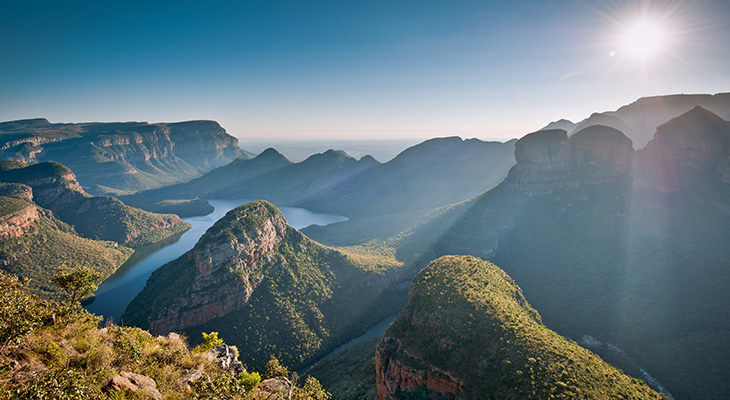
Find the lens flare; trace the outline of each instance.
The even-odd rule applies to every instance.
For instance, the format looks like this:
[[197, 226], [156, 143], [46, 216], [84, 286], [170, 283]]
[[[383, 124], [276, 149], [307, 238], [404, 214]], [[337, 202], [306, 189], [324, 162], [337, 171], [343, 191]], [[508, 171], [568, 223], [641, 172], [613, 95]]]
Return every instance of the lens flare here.
[[623, 35], [622, 47], [626, 54], [635, 57], [645, 59], [650, 57], [662, 51], [666, 43], [666, 30], [658, 22], [643, 20], [627, 27]]

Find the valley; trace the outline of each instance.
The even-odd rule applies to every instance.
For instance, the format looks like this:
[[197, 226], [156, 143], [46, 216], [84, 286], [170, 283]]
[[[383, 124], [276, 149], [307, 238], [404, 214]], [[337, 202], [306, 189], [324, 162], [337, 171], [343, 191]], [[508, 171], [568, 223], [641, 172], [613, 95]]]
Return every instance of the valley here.
[[[338, 398], [485, 398], [620, 398], [718, 399], [730, 391], [729, 368], [723, 349], [730, 341], [727, 261], [730, 257], [730, 128], [727, 94], [642, 98], [613, 112], [598, 113], [576, 123], [561, 120], [515, 140], [492, 142], [454, 137], [436, 138], [411, 146], [384, 163], [367, 155], [355, 158], [341, 150], [327, 150], [293, 162], [273, 147], [252, 155], [236, 149], [217, 123], [196, 121], [170, 124], [51, 124], [41, 119], [0, 123], [14, 159], [0, 162], [2, 271], [32, 280], [28, 290], [44, 298], [59, 300], [63, 294], [51, 281], [63, 263], [91, 266], [106, 278], [84, 307], [92, 313], [161, 338], [182, 333], [192, 345], [200, 345], [211, 331], [238, 349], [240, 361], [253, 371], [264, 371], [272, 356], [292, 370], [315, 376]], [[194, 173], [174, 177], [163, 171], [153, 185], [101, 186], [109, 171], [82, 163], [70, 168], [53, 159], [55, 142], [98, 140], [110, 135], [107, 152], [123, 154], [125, 162], [152, 175], [149, 162], [197, 162]], [[206, 142], [199, 157], [187, 146], [170, 145], [176, 159], [146, 148], [145, 164], [131, 162], [149, 137], [162, 143], [176, 135]], [[137, 134], [140, 146], [120, 149]], [[631, 378], [605, 361], [627, 368]], [[44, 147], [36, 153], [23, 150], [32, 145]], [[118, 197], [91, 196], [90, 191]]]
[[[164, 241], [136, 249], [134, 254], [113, 274], [102, 283], [94, 293], [94, 302], [84, 307], [94, 314], [102, 316], [107, 320], [124, 322], [119, 319], [129, 303], [144, 287], [147, 280], [154, 271], [161, 266], [177, 258], [191, 248], [206, 231], [210, 227], [232, 209], [240, 205], [250, 202], [250, 198], [237, 200], [207, 200], [214, 208], [213, 212], [205, 216], [184, 218], [184, 220], [191, 225], [190, 229], [182, 233], [169, 238]], [[292, 227], [299, 229], [312, 225], [326, 225], [343, 220], [341, 216], [326, 214], [315, 213], [305, 209], [293, 207], [284, 207], [282, 213]]]

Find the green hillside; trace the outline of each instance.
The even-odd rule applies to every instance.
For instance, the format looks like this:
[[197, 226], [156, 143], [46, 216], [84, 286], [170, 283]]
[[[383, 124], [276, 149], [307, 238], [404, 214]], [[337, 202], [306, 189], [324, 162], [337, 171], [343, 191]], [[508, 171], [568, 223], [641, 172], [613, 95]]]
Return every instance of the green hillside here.
[[730, 339], [728, 273], [730, 226], [730, 188], [726, 161], [730, 132], [727, 122], [698, 107], [658, 128], [654, 139], [643, 149], [635, 152], [633, 164], [625, 164], [625, 154], [613, 152], [618, 141], [610, 139], [588, 143], [589, 152], [606, 157], [599, 162], [571, 153], [581, 149], [572, 143], [574, 137], [542, 131], [521, 138], [517, 146], [522, 152], [509, 176], [501, 185], [469, 201], [452, 206], [411, 232], [398, 248], [397, 255], [401, 260], [423, 262], [446, 254], [469, 254], [494, 261], [518, 282], [532, 305], [539, 309], [546, 324], [561, 334], [580, 339], [586, 334], [614, 347], [612, 355], [643, 367], [676, 398], [724, 399], [730, 388], [730, 361], [719, 349]]
[[[65, 166], [56, 162], [47, 162], [29, 165], [20, 164], [16, 162], [6, 162], [6, 167], [0, 168], [0, 182], [7, 183], [0, 189], [14, 196], [24, 196], [29, 200], [31, 196], [36, 204], [52, 211], [56, 217], [73, 226], [78, 233], [90, 239], [112, 241], [134, 248], [153, 243], [189, 229], [190, 225], [174, 214], [157, 214], [127, 206], [115, 197], [91, 196], [84, 192], [72, 171]], [[21, 187], [24, 193], [30, 189], [31, 193], [21, 195]]]
[[[640, 381], [627, 376], [589, 351], [566, 339], [544, 326], [538, 313], [527, 303], [520, 289], [508, 275], [491, 263], [470, 256], [445, 256], [433, 262], [418, 274], [411, 289], [409, 303], [390, 327], [378, 348], [378, 390], [381, 395], [395, 388], [396, 398], [417, 398], [418, 394], [433, 392], [449, 395], [448, 390], [456, 391], [457, 397], [464, 399], [606, 399], [610, 398], [655, 399], [665, 398]], [[418, 371], [426, 371], [433, 383], [413, 388], [408, 381], [392, 381], [394, 369], [414, 374]]]
[[[28, 288], [29, 292], [43, 298], [60, 299], [62, 292], [50, 279], [65, 265], [69, 267], [77, 266], [87, 266], [101, 273], [105, 279], [110, 275], [132, 254], [133, 250], [110, 242], [100, 241], [79, 237], [71, 227], [55, 218], [42, 212], [40, 219], [25, 235], [0, 241], [0, 269], [26, 279], [31, 279]], [[21, 201], [0, 197], [4, 203], [11, 201], [16, 203]]]
[[0, 399], [72, 399], [76, 400], [125, 399], [230, 399], [253, 400], [280, 399], [303, 400], [327, 400], [329, 395], [314, 378], [301, 379], [289, 374], [285, 367], [274, 361], [259, 371], [248, 370], [237, 360], [237, 350], [212, 332], [202, 346], [190, 347], [185, 337], [175, 334], [156, 337], [141, 329], [110, 324], [99, 327], [102, 318], [90, 314], [79, 307], [78, 303], [39, 301], [26, 293], [24, 286], [13, 276], [0, 271], [0, 375]]
[[154, 272], [143, 291], [132, 301], [122, 317], [124, 322], [160, 333], [182, 330], [194, 338], [204, 331], [217, 331], [240, 349], [242, 358], [247, 365], [260, 368], [272, 354], [294, 369], [306, 365], [335, 347], [364, 332], [365, 328], [398, 311], [405, 302], [405, 290], [395, 285], [408, 277], [399, 274], [397, 262], [377, 262], [378, 258], [349, 255], [316, 243], [287, 225], [280, 211], [268, 202], [256, 201], [234, 209], [207, 231], [192, 250]]

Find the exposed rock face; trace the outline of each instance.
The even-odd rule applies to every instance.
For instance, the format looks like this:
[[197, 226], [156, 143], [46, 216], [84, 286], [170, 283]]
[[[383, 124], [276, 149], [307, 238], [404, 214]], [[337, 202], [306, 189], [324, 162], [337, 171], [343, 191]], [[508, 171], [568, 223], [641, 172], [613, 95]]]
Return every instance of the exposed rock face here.
[[658, 126], [699, 106], [716, 114], [726, 120], [730, 120], [730, 93], [720, 93], [713, 95], [676, 95], [645, 97], [622, 107], [614, 111], [596, 113], [572, 126], [561, 121], [553, 122], [542, 129], [552, 129], [556, 128], [565, 129], [569, 135], [580, 130], [593, 125], [604, 125], [618, 129], [631, 139], [636, 149], [644, 148], [653, 137]]
[[238, 359], [239, 354], [237, 348], [234, 346], [229, 346], [225, 344], [219, 345], [208, 353], [210, 358], [215, 360], [216, 364], [222, 369], [228, 371], [231, 375], [236, 376], [246, 371], [245, 367], [243, 365]]
[[260, 383], [256, 389], [255, 398], [258, 399], [263, 399], [280, 400], [291, 399], [293, 387], [292, 383], [285, 377], [275, 377], [264, 380]]
[[396, 264], [384, 264], [353, 254], [346, 254], [313, 241], [287, 224], [281, 212], [270, 203], [259, 199], [230, 211], [204, 234], [190, 252], [156, 270], [148, 280], [145, 287], [129, 305], [122, 316], [125, 323], [160, 333], [181, 330], [190, 337], [199, 337], [202, 332], [218, 332], [229, 343], [240, 349], [257, 349], [242, 353], [242, 362], [255, 370], [262, 370], [272, 355], [294, 369], [307, 365], [358, 335], [353, 326], [371, 326], [400, 309], [405, 300], [407, 288], [401, 284], [413, 276], [413, 271]]
[[31, 163], [47, 161], [58, 161], [72, 168], [86, 188], [101, 186], [123, 191], [144, 189], [191, 179], [244, 155], [238, 144], [237, 139], [227, 134], [219, 124], [213, 121], [195, 121], [176, 123], [161, 123], [153, 124], [133, 122], [125, 123], [103, 123], [51, 124], [44, 120], [26, 120], [0, 123], [0, 157]]
[[411, 287], [408, 304], [389, 327], [376, 349], [376, 384], [379, 399], [416, 398], [473, 399], [496, 398], [502, 399], [549, 398], [556, 394], [566, 398], [632, 398], [659, 399], [664, 397], [607, 364], [596, 355], [546, 328], [539, 315], [527, 302], [515, 282], [502, 270], [487, 261], [467, 256], [445, 256], [435, 260], [417, 274]]
[[33, 202], [33, 192], [31, 187], [27, 185], [16, 183], [0, 183], [0, 196], [10, 197], [22, 200], [29, 202]]
[[[149, 315], [149, 330], [159, 334], [163, 334], [202, 324], [208, 321], [225, 315], [244, 306], [248, 301], [256, 286], [261, 282], [266, 272], [260, 268], [268, 259], [265, 255], [286, 237], [288, 226], [282, 214], [267, 202], [255, 202], [252, 206], [236, 208], [216, 223], [194, 248], [182, 257], [194, 262], [196, 273], [192, 283], [186, 290], [184, 294], [175, 299], [157, 315]], [[235, 274], [238, 279], [234, 279], [230, 274]]]
[[376, 348], [376, 376], [378, 399], [393, 399], [397, 392], [412, 392], [422, 388], [445, 399], [451, 399], [458, 398], [462, 390], [463, 380], [453, 377], [450, 373], [441, 370], [420, 360], [428, 368], [416, 368], [405, 365], [398, 358], [394, 356], [400, 346], [400, 340], [386, 335]]
[[34, 205], [28, 204], [26, 207], [6, 215], [0, 216], [0, 241], [1, 241], [22, 236], [28, 232], [38, 221], [40, 217], [38, 210]]
[[134, 392], [140, 391], [153, 399], [158, 400], [162, 398], [161, 394], [157, 389], [156, 383], [153, 379], [143, 375], [125, 371], [121, 371], [120, 373], [111, 379], [104, 389], [107, 391], [117, 391], [128, 390]]
[[514, 186], [531, 194], [549, 193], [556, 189], [567, 187], [577, 187], [583, 184], [592, 184], [614, 182], [625, 180], [629, 176], [632, 167], [634, 152], [630, 139], [617, 130], [606, 126], [596, 125], [585, 128], [569, 138], [565, 130], [543, 130], [526, 135], [515, 144], [515, 157], [518, 163], [510, 170], [508, 181]]
[[158, 240], [186, 229], [189, 225], [173, 214], [153, 214], [127, 206], [117, 199], [109, 197], [96, 197], [88, 195], [79, 184], [74, 173], [68, 168], [56, 162], [46, 162], [9, 169], [0, 172], [0, 181], [7, 182], [0, 189], [10, 195], [21, 198], [30, 198], [38, 205], [52, 211], [65, 222], [75, 226], [78, 232], [90, 238], [113, 241], [131, 246], [136, 246], [149, 243], [151, 239], [145, 239], [158, 234]]
[[716, 115], [700, 107], [696, 107], [690, 111], [658, 127], [655, 135], [643, 151], [643, 172], [646, 176], [646, 184], [665, 192], [674, 192], [686, 186], [701, 176], [711, 176], [716, 173], [720, 174], [724, 183], [730, 182], [729, 166], [730, 152], [730, 124]]

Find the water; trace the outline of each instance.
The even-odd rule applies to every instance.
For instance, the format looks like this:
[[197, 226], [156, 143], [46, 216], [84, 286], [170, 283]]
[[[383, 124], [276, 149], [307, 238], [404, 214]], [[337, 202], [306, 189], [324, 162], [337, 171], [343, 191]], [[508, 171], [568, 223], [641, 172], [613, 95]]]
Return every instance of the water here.
[[310, 364], [296, 371], [299, 375], [303, 375], [317, 363], [322, 360], [330, 356], [341, 352], [353, 345], [363, 342], [371, 338], [384, 335], [385, 332], [390, 325], [396, 318], [399, 314], [397, 313], [387, 317], [372, 327], [365, 333], [334, 349], [334, 350]]
[[[88, 311], [98, 315], [103, 315], [106, 320], [119, 321], [123, 312], [135, 296], [143, 289], [148, 278], [154, 271], [164, 264], [177, 258], [192, 248], [205, 231], [232, 209], [251, 200], [245, 199], [234, 200], [207, 200], [215, 209], [212, 213], [205, 216], [190, 217], [183, 219], [191, 224], [192, 228], [187, 231], [157, 243], [137, 249], [134, 253], [116, 272], [100, 285], [95, 294], [95, 301], [85, 307]], [[306, 209], [294, 207], [280, 207], [281, 211], [291, 226], [299, 230], [310, 225], [325, 225], [346, 220], [346, 217], [330, 214], [317, 213]]]

